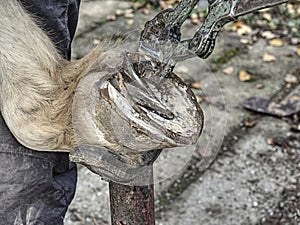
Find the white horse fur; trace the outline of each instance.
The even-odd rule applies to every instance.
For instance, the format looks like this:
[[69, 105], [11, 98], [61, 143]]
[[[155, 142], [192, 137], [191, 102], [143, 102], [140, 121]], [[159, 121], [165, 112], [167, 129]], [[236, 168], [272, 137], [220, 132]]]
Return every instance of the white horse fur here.
[[95, 50], [80, 60], [70, 62], [61, 58], [49, 37], [38, 26], [32, 17], [25, 11], [17, 0], [9, 0], [0, 2], [0, 107], [2, 115], [8, 127], [19, 142], [28, 148], [41, 151], [70, 151], [75, 145], [71, 123], [72, 123], [72, 106], [74, 91], [80, 79], [84, 76], [101, 60], [102, 50]]

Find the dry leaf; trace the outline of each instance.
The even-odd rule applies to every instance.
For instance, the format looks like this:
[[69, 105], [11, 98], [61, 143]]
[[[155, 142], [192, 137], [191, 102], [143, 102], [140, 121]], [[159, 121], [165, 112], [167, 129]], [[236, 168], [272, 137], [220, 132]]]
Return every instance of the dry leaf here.
[[134, 9], [139, 9], [144, 6], [144, 3], [142, 2], [134, 1], [133, 4]]
[[252, 32], [252, 28], [246, 25], [242, 26], [239, 30], [238, 28], [237, 34], [240, 35], [247, 35], [251, 33]]
[[262, 9], [257, 12], [264, 13], [270, 11], [270, 8], [264, 8], [266, 9]]
[[274, 143], [274, 142], [273, 138], [268, 138], [267, 137], [266, 142], [268, 145], [273, 145]]
[[245, 44], [250, 44], [250, 40], [245, 38], [241, 38], [243, 39], [240, 39], [240, 43]]
[[142, 13], [145, 15], [149, 15], [150, 13], [150, 11], [149, 10], [145, 8], [145, 9], [142, 10]]
[[193, 82], [191, 85], [192, 88], [195, 89], [200, 89], [201, 88], [200, 83], [196, 82]]
[[240, 70], [242, 71], [239, 71], [239, 80], [245, 82], [246, 81], [250, 81], [251, 79], [251, 75], [244, 70]]
[[287, 83], [285, 86], [286, 89], [291, 89], [292, 85], [291, 83]]
[[130, 14], [125, 14], [125, 18], [134, 18], [134, 14], [132, 13]]
[[298, 81], [297, 77], [291, 74], [287, 74], [285, 78], [284, 77], [285, 82], [290, 83], [298, 83]]
[[164, 1], [159, 1], [159, 3], [160, 7], [164, 10], [168, 8], [168, 4]]
[[[300, 42], [300, 37], [299, 39], [296, 37], [291, 37], [290, 41], [291, 45], [298, 45]], [[299, 15], [300, 15], [300, 14], [299, 13]]]
[[266, 62], [272, 62], [276, 61], [276, 57], [273, 55], [266, 53], [263, 55], [263, 61]]
[[115, 12], [115, 13], [117, 16], [121, 16], [124, 15], [124, 11], [120, 9], [117, 9]]
[[106, 18], [106, 20], [111, 21], [115, 21], [116, 20], [116, 16], [114, 15], [108, 15]]
[[192, 13], [190, 16], [191, 19], [198, 19], [198, 15], [196, 13]]
[[269, 31], [265, 31], [261, 33], [261, 36], [266, 39], [268, 40], [273, 39], [277, 36], [273, 33]]
[[102, 42], [98, 39], [94, 39], [93, 42], [94, 45], [98, 45]]
[[197, 25], [201, 23], [202, 22], [198, 19], [191, 19], [191, 23], [195, 25]]
[[241, 21], [237, 21], [233, 23], [232, 26], [232, 31], [236, 32], [242, 25], [243, 23]]
[[240, 35], [246, 35], [251, 33], [252, 32], [252, 28], [249, 26], [245, 24], [240, 21], [236, 21], [238, 22], [233, 23], [232, 28], [233, 31]]
[[124, 11], [125, 15], [129, 14], [133, 14], [134, 13], [134, 9], [130, 8], [128, 9], [127, 9]]
[[229, 75], [233, 73], [234, 71], [234, 67], [230, 66], [231, 67], [228, 67], [224, 69], [223, 70], [222, 72], [227, 75]]
[[257, 84], [256, 84], [255, 88], [257, 89], [261, 89], [265, 86], [264, 85], [259, 83]]
[[272, 15], [269, 13], [264, 13], [263, 16], [264, 19], [270, 22], [272, 21]]
[[291, 14], [294, 14], [295, 12], [295, 10], [292, 4], [287, 4], [287, 7], [285, 7], [289, 10], [287, 11]]
[[135, 21], [132, 19], [128, 19], [127, 21], [126, 19], [126, 24], [129, 25], [133, 25]]
[[280, 39], [273, 39], [269, 41], [269, 43], [270, 45], [275, 47], [279, 47], [283, 46], [283, 41]]
[[291, 96], [289, 100], [292, 102], [298, 102], [299, 100], [299, 96], [295, 95], [292, 96], [292, 98]]
[[244, 127], [251, 128], [255, 126], [256, 125], [256, 121], [251, 119], [246, 119], [243, 124]]

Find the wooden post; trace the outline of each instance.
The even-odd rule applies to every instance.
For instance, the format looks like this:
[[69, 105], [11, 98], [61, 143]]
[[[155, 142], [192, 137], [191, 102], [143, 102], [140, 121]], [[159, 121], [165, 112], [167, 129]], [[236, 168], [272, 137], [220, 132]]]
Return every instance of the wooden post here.
[[148, 184], [141, 186], [133, 186], [116, 183], [112, 181], [109, 182], [110, 199], [111, 213], [111, 225], [155, 225], [154, 200], [154, 195], [153, 172], [153, 168], [154, 167], [150, 166], [149, 173], [149, 180]]

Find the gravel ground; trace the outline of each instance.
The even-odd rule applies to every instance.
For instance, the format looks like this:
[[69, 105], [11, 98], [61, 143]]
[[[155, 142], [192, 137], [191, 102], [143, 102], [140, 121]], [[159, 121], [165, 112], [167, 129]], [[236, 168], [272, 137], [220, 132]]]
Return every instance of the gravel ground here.
[[[300, 63], [300, 57], [297, 53], [297, 46], [285, 41], [281, 47], [273, 47], [264, 39], [260, 38], [249, 44], [241, 44], [241, 37], [234, 33], [224, 31], [220, 33], [215, 52], [206, 60], [193, 59], [179, 64], [176, 69], [177, 73], [192, 86], [205, 112], [206, 120], [204, 132], [196, 148], [179, 149], [173, 153], [167, 152], [160, 158], [155, 166], [156, 180], [156, 192], [157, 224], [166, 225], [170, 224], [241, 225], [259, 224], [300, 225], [300, 133], [290, 129], [292, 118], [278, 118], [255, 113], [245, 110], [242, 106], [244, 99], [255, 96], [279, 100], [295, 89], [295, 95], [300, 95], [297, 91], [299, 86], [300, 76], [299, 72], [294, 72], [296, 83], [291, 84], [285, 80], [287, 74], [291, 74]], [[155, 15], [155, 11], [142, 9], [135, 11], [131, 11], [132, 3], [123, 1], [83, 1], [78, 33], [74, 42], [73, 58], [80, 58], [98, 43], [108, 39], [125, 39], [129, 42], [136, 40], [145, 22]], [[65, 225], [109, 224], [109, 200], [107, 183], [80, 165], [77, 193], [65, 220]], [[183, 36], [191, 36], [197, 27], [188, 22], [183, 28]], [[242, 69], [251, 75], [251, 82], [242, 82], [239, 76]], [[266, 62], [262, 59], [265, 53], [275, 56], [275, 61]], [[234, 71], [227, 76], [223, 71], [230, 66]], [[208, 167], [215, 153], [220, 151], [213, 164]], [[194, 85], [200, 83], [201, 89]], [[205, 156], [201, 161], [200, 155]]]

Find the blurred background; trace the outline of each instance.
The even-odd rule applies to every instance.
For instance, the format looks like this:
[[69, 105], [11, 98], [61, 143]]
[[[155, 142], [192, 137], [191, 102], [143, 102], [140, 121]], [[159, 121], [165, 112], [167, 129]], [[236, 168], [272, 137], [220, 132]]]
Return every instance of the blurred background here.
[[[290, 3], [252, 13], [226, 25], [220, 33], [213, 54], [206, 60], [195, 58], [178, 64], [175, 71], [192, 89], [205, 113], [205, 128], [197, 146], [165, 152], [155, 164], [156, 214], [158, 225], [195, 224], [216, 225], [221, 224], [230, 225], [255, 224], [272, 225], [276, 224], [300, 225], [300, 31], [300, 1], [291, 1]], [[151, 20], [160, 10], [177, 5], [178, 0], [137, 0], [133, 1], [117, 0], [83, 0], [77, 33], [73, 45], [73, 59], [80, 58], [96, 46], [109, 46], [113, 43], [136, 42], [146, 21]], [[110, 221], [108, 184], [79, 164], [79, 177], [76, 195], [65, 219], [65, 225], [107, 225]], [[207, 12], [207, 1], [201, 0], [182, 28], [183, 39], [191, 37], [203, 21]]]

